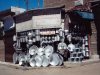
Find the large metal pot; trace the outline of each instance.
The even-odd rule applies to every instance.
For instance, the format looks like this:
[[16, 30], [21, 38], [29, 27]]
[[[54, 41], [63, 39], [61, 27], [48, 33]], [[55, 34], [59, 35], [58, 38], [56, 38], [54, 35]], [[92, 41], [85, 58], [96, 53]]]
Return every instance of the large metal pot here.
[[75, 48], [75, 45], [71, 43], [71, 44], [68, 45], [68, 50], [71, 52], [73, 52]]
[[37, 55], [42, 56], [44, 53], [44, 47], [40, 47], [39, 49], [38, 47], [37, 54]]
[[25, 55], [24, 53], [20, 53], [19, 56], [19, 64], [20, 66], [25, 65], [26, 62]]
[[35, 57], [34, 57], [30, 59], [29, 62], [29, 63], [31, 67], [35, 67], [36, 65]]
[[31, 32], [30, 33], [29, 31], [28, 36], [30, 39], [33, 35], [33, 33]]
[[18, 64], [19, 60], [19, 56], [18, 53], [14, 52], [13, 57], [13, 62], [14, 64]]
[[50, 59], [50, 65], [55, 66], [59, 65], [59, 57], [57, 53], [56, 53], [52, 54], [52, 55]]
[[29, 48], [29, 54], [32, 55], [36, 55], [36, 51], [38, 50], [38, 47], [34, 45], [33, 46]]
[[42, 66], [45, 67], [49, 66], [50, 62], [50, 58], [47, 58], [44, 54], [43, 59]]
[[41, 67], [42, 65], [43, 57], [38, 55], [35, 57], [36, 65], [37, 67]]
[[61, 66], [62, 65], [64, 60], [63, 61], [63, 57], [59, 54], [58, 53], [59, 59], [59, 66]]
[[46, 57], [48, 57], [52, 55], [54, 51], [53, 47], [49, 45], [45, 47], [45, 53]]
[[58, 50], [62, 50], [62, 49], [66, 50], [67, 49], [67, 45], [63, 42], [62, 42], [58, 44]]

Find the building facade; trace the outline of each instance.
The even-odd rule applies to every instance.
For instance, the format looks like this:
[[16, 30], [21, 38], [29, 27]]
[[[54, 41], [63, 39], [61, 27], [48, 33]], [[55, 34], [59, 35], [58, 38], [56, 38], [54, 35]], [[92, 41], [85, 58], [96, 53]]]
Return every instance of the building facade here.
[[[54, 0], [56, 1], [52, 0], [44, 0], [44, 8], [53, 7], [65, 5], [65, 10], [67, 11], [73, 9], [73, 7], [75, 7], [78, 2], [76, 1], [80, 1], [81, 3], [81, 4], [85, 5], [81, 8], [80, 6], [79, 10], [83, 8], [83, 10], [85, 6], [85, 9], [88, 9], [89, 6], [89, 10], [90, 9], [89, 5], [90, 7], [89, 3], [94, 1], [96, 0]], [[95, 24], [92, 20], [91, 24], [92, 34], [90, 38], [90, 46], [91, 54], [93, 55], [97, 54], [98, 50], [97, 49], [97, 31], [95, 25]], [[76, 2], [77, 2], [77, 3], [76, 4]]]
[[66, 9], [69, 9], [75, 6], [75, 1], [81, 1], [82, 4], [86, 4], [86, 3], [94, 0], [54, 0], [56, 1], [52, 0], [44, 0], [44, 8], [51, 7], [53, 7], [65, 5]]
[[12, 7], [10, 8], [0, 12], [0, 61], [12, 62], [12, 55], [14, 52], [13, 43], [13, 39], [12, 41], [13, 38], [14, 33], [15, 35], [14, 22], [12, 16], [19, 14], [25, 11], [25, 9], [20, 8], [16, 7]]

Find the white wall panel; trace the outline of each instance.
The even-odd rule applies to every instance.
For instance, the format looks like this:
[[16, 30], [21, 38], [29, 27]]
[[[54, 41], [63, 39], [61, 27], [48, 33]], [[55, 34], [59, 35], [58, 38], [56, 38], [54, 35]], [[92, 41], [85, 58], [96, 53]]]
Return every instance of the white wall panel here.
[[33, 29], [37, 29], [48, 28], [57, 28], [61, 27], [61, 15], [59, 14], [55, 14], [51, 15], [46, 15], [34, 16], [32, 17], [33, 23]]
[[27, 21], [19, 23], [16, 24], [16, 32], [18, 32], [30, 30], [32, 29], [32, 20], [28, 20], [30, 21]]

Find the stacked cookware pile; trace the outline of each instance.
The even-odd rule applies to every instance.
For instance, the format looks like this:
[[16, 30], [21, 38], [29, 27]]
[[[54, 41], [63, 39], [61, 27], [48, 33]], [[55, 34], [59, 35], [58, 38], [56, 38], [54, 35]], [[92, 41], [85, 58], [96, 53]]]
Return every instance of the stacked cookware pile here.
[[16, 58], [12, 58], [17, 61], [13, 63], [19, 62], [17, 63], [22, 66], [23, 64], [23, 66], [28, 65], [32, 67], [47, 67], [51, 65], [52, 66], [61, 66], [63, 63], [63, 58], [60, 54], [56, 53], [54, 53], [54, 51], [53, 47], [49, 45], [45, 47], [42, 47], [38, 48], [38, 47], [34, 45], [29, 48], [29, 52], [25, 54], [26, 53], [22, 53], [18, 54], [17, 52], [17, 57], [16, 56], [16, 54], [13, 55], [13, 57], [16, 57]]

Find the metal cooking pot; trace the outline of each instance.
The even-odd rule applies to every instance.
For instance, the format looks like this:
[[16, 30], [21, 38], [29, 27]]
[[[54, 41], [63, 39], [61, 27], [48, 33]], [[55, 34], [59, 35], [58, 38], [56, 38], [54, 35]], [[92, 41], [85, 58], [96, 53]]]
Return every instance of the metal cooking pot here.
[[67, 49], [67, 45], [63, 42], [62, 42], [58, 44], [58, 50], [62, 50], [62, 49], [66, 50]]
[[20, 66], [24, 65], [26, 61], [25, 56], [25, 54], [24, 53], [20, 53], [19, 56], [19, 64]]
[[59, 41], [60, 40], [60, 36], [58, 34], [55, 38], [55, 41]]
[[36, 31], [35, 29], [36, 35], [40, 35], [40, 30], [37, 29]]
[[45, 54], [43, 57], [43, 59], [42, 66], [45, 67], [49, 66], [50, 60], [51, 59], [46, 58]]
[[52, 55], [50, 59], [50, 63], [52, 66], [56, 66], [59, 65], [59, 57], [57, 53], [56, 53], [52, 54]]
[[71, 44], [68, 45], [68, 50], [71, 52], [73, 52], [75, 48], [75, 45], [71, 43]]
[[62, 37], [64, 37], [64, 31], [61, 29], [59, 29], [59, 35]]
[[60, 54], [58, 55], [59, 57], [59, 66], [61, 66], [62, 65], [64, 60], [62, 56]]
[[36, 65], [37, 67], [41, 67], [42, 65], [42, 63], [43, 57], [38, 55], [35, 57]]
[[32, 44], [33, 42], [33, 40], [29, 39], [28, 42], [28, 44]]
[[28, 35], [29, 39], [30, 38], [33, 36], [32, 32], [29, 32]]
[[68, 41], [71, 42], [72, 40], [72, 35], [70, 33], [67, 37]]
[[34, 45], [33, 46], [29, 48], [29, 54], [31, 55], [35, 55], [37, 50], [38, 50], [38, 47]]
[[88, 40], [88, 36], [85, 36], [85, 40]]
[[31, 58], [29, 61], [29, 63], [31, 67], [35, 67], [36, 65], [36, 63], [35, 58]]
[[52, 46], [49, 45], [45, 47], [45, 53], [46, 57], [51, 56], [53, 54], [54, 50]]
[[16, 64], [17, 64], [19, 59], [19, 55], [15, 52], [14, 51], [13, 58], [13, 63]]
[[38, 47], [37, 53], [40, 57], [41, 56], [44, 54], [44, 47], [40, 47], [39, 49]]
[[17, 36], [15, 34], [13, 37], [13, 41], [17, 41]]
[[88, 41], [85, 41], [85, 45], [88, 45]]
[[25, 60], [23, 59], [25, 58], [21, 58], [19, 61], [19, 65], [21, 66], [24, 65]]

